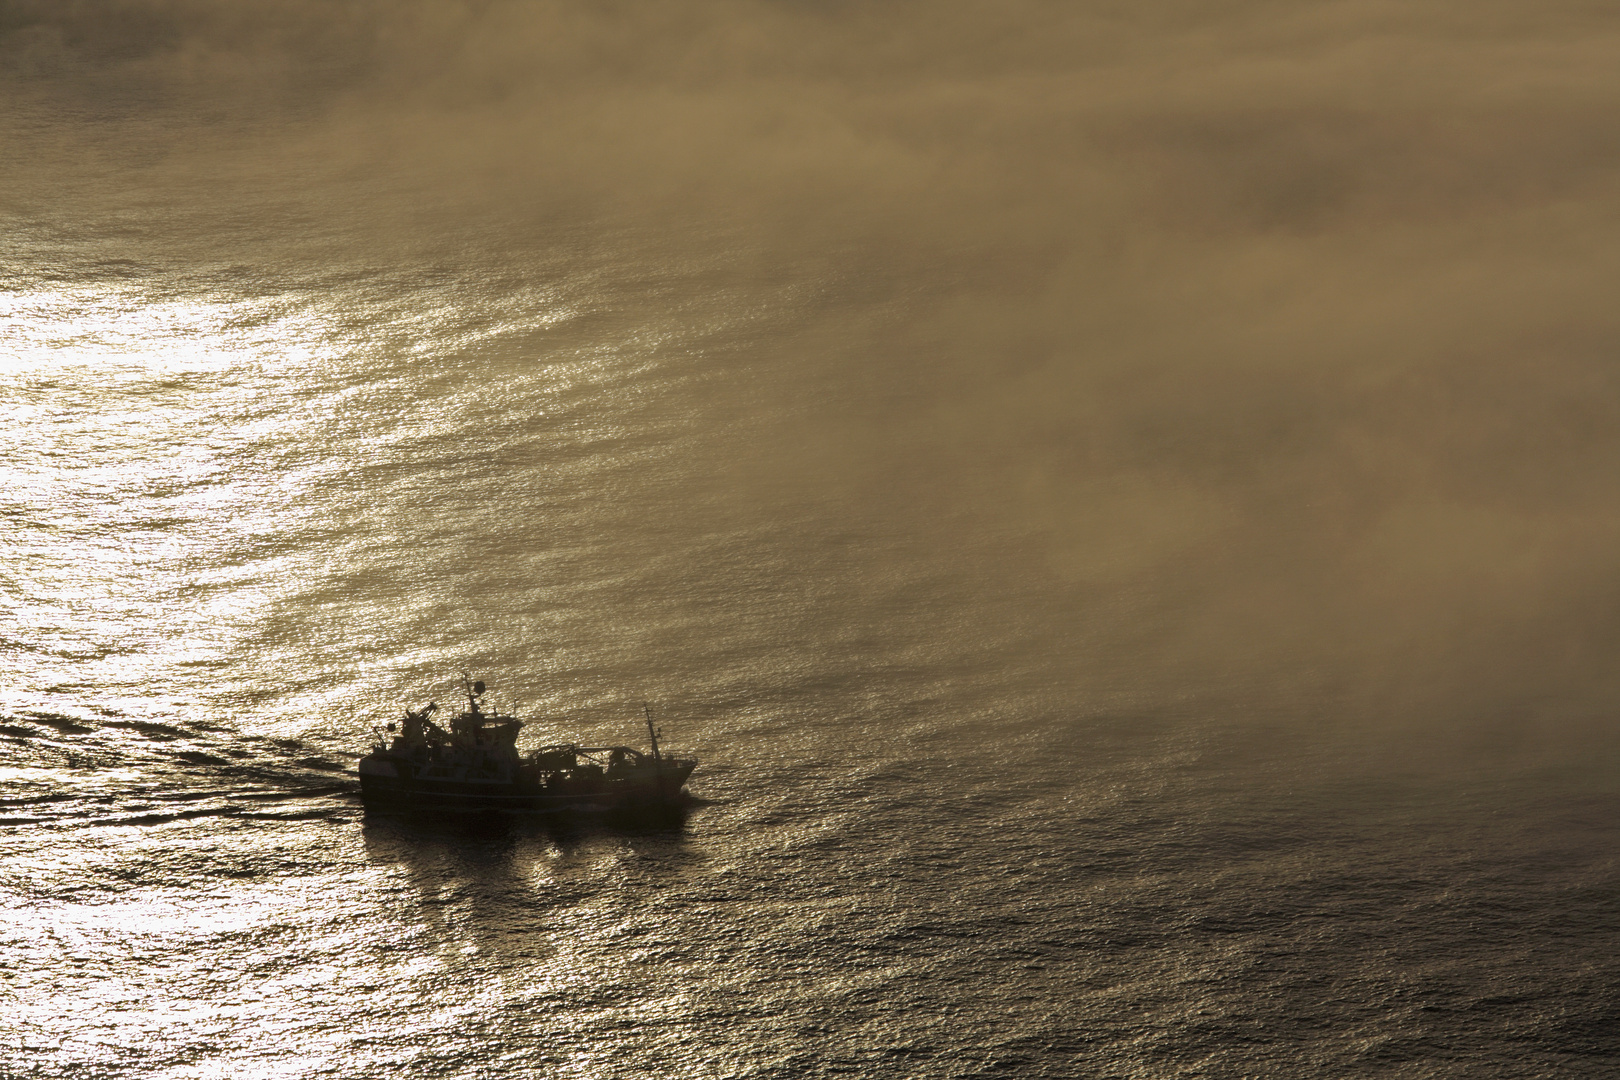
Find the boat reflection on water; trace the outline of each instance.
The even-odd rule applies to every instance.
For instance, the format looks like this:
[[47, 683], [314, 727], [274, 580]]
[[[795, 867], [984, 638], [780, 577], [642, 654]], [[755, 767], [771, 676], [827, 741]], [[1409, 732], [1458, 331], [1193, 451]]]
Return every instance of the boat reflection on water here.
[[684, 785], [698, 763], [694, 757], [662, 752], [649, 714], [647, 722], [651, 753], [622, 745], [552, 744], [522, 753], [515, 744], [524, 722], [512, 716], [485, 712], [481, 704], [485, 683], [466, 680], [467, 709], [449, 722], [448, 731], [432, 719], [439, 706], [431, 702], [419, 711], [407, 710], [402, 724], [389, 724], [358, 766], [362, 799], [367, 808], [425, 812], [481, 810], [604, 815], [616, 820], [660, 820], [680, 816], [690, 803]]

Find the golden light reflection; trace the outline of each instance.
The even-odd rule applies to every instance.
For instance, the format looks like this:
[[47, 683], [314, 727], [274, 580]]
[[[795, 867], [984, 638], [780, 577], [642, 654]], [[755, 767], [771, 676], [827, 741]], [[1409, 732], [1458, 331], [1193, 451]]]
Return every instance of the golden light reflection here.
[[[0, 386], [17, 422], [0, 435], [0, 507], [20, 526], [0, 532], [0, 547], [22, 600], [12, 615], [19, 639], [31, 645], [15, 666], [16, 681], [0, 691], [0, 707], [43, 708], [70, 664], [76, 680], [99, 683], [107, 708], [138, 702], [143, 689], [176, 685], [218, 664], [265, 620], [285, 586], [342, 568], [298, 537], [312, 529], [343, 530], [345, 504], [326, 505], [322, 489], [355, 485], [355, 473], [436, 433], [453, 432], [484, 390], [446, 377], [447, 393], [436, 408], [422, 409], [415, 384], [399, 385], [399, 363], [432, 373], [431, 350], [452, 367], [458, 352], [570, 321], [578, 312], [554, 288], [521, 289], [517, 305], [468, 300], [454, 283], [419, 293], [341, 291], [289, 285], [271, 296], [212, 291], [177, 299], [172, 286], [157, 277], [67, 287], [56, 285], [0, 291]], [[583, 354], [551, 371], [562, 394], [603, 359]], [[284, 669], [286, 685], [309, 685], [309, 657], [260, 661]], [[396, 424], [359, 423], [356, 417], [392, 414]], [[332, 703], [318, 693], [307, 704], [313, 714]], [[354, 645], [363, 651], [365, 632], [356, 630]]]
[[152, 298], [132, 289], [83, 288], [0, 294], [0, 320], [7, 327], [0, 341], [6, 374], [49, 372], [67, 366], [96, 364], [104, 376], [221, 371], [245, 359], [279, 356], [295, 360], [315, 356], [322, 323], [310, 313], [291, 310], [285, 302], [234, 300], [168, 300]]

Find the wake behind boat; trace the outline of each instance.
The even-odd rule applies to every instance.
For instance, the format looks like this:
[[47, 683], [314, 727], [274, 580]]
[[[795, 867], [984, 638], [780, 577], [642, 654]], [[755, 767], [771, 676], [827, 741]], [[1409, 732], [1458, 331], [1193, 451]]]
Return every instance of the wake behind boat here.
[[525, 722], [511, 716], [484, 712], [480, 701], [486, 686], [480, 681], [466, 684], [467, 709], [449, 722], [448, 732], [431, 718], [439, 706], [431, 702], [420, 711], [407, 710], [402, 722], [377, 733], [377, 741], [358, 765], [363, 803], [368, 807], [404, 809], [507, 809], [536, 812], [605, 812], [679, 807], [684, 799], [683, 786], [697, 764], [696, 758], [662, 753], [649, 715], [650, 754], [624, 745], [590, 746], [568, 743], [549, 745], [522, 754], [515, 744]]

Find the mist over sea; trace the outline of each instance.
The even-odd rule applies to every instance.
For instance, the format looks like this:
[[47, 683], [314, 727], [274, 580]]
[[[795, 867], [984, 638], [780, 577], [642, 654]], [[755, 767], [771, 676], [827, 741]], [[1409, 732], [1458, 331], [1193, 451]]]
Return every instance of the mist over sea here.
[[[10, 1077], [1595, 1077], [1620, 1075], [1620, 126], [1620, 12], [1595, 3], [1000, 3], [0, 0], [0, 1074]], [[642, 742], [644, 702], [671, 744], [700, 757], [684, 825], [624, 828], [582, 820], [406, 819], [364, 813], [352, 772], [375, 727], [432, 698], [450, 704], [465, 670], [540, 741]]]

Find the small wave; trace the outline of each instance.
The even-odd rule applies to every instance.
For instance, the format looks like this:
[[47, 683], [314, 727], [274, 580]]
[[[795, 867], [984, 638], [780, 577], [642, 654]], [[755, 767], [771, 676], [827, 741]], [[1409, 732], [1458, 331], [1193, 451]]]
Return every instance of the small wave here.
[[279, 790], [275, 791], [245, 792], [236, 792], [231, 794], [231, 799], [247, 801], [284, 801], [319, 798], [329, 796], [355, 794], [356, 784], [341, 784], [307, 788], [302, 790], [294, 791]]
[[174, 821], [208, 817], [234, 816], [240, 813], [239, 808], [232, 806], [200, 808], [182, 811], [146, 813], [126, 817], [97, 819], [89, 824], [101, 826], [151, 825], [169, 823]]
[[35, 806], [42, 804], [70, 801], [79, 796], [63, 793], [48, 793], [29, 797], [0, 799], [0, 808]]
[[63, 734], [84, 734], [92, 732], [94, 729], [79, 722], [76, 718], [53, 712], [30, 710], [22, 714], [29, 719], [48, 726]]
[[224, 765], [229, 764], [229, 760], [201, 751], [184, 751], [173, 755], [178, 759], [190, 764], [205, 765]]
[[335, 815], [330, 809], [313, 809], [309, 810], [281, 812], [253, 811], [242, 812], [234, 816], [244, 820], [277, 821], [327, 820], [350, 820], [345, 816]]
[[187, 736], [187, 732], [164, 724], [154, 722], [133, 720], [114, 720], [108, 722], [105, 726], [131, 730], [155, 739], [166, 739], [183, 738]]

